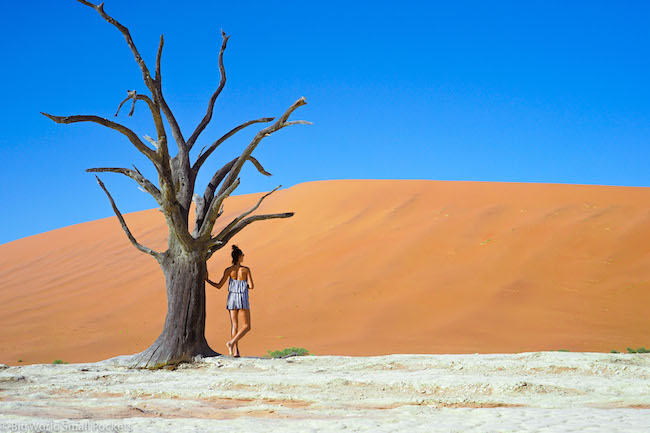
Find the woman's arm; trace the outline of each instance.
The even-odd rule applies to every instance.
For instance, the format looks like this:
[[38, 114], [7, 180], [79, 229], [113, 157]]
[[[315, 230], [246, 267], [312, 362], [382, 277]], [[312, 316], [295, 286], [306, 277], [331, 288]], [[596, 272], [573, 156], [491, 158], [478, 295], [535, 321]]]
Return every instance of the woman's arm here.
[[222, 279], [218, 283], [212, 282], [214, 281], [209, 280], [207, 270], [206, 271], [206, 281], [210, 284], [218, 289], [222, 289], [221, 288], [225, 282], [228, 276], [228, 272], [229, 268], [225, 268]]
[[205, 281], [212, 285], [213, 286], [217, 287], [217, 284], [209, 279], [209, 274], [207, 268], [206, 270], [206, 274]]
[[252, 278], [252, 274], [251, 273], [250, 268], [246, 268], [248, 269], [248, 279], [250, 280], [249, 287], [248, 287], [251, 291], [254, 287], [254, 283]]

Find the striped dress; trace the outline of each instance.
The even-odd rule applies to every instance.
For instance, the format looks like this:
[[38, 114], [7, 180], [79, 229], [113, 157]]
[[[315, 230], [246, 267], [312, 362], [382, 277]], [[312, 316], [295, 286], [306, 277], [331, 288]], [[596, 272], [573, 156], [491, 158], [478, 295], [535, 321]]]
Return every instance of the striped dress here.
[[230, 278], [229, 281], [227, 305], [227, 310], [240, 309], [249, 309], [249, 301], [247, 280], [239, 280]]

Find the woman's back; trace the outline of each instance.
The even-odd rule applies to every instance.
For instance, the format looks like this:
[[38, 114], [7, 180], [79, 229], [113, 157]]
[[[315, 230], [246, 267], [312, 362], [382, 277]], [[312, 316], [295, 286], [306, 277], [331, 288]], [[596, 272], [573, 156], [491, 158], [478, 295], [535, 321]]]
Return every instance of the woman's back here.
[[228, 269], [228, 273], [231, 279], [240, 280], [246, 280], [248, 279], [249, 271], [247, 267], [239, 265], [234, 265], [229, 268]]

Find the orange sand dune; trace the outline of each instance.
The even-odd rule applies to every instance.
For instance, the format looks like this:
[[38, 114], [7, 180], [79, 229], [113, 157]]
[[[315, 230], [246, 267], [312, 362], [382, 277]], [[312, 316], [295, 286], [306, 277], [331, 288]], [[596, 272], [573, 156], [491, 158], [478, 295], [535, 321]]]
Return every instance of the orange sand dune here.
[[[292, 219], [263, 221], [250, 225], [233, 240], [246, 252], [246, 264], [251, 267], [257, 288], [251, 292], [252, 331], [239, 343], [243, 355], [263, 355], [268, 350], [300, 345], [319, 355], [374, 355], [398, 353], [491, 353], [566, 349], [576, 351], [624, 350], [628, 346], [650, 346], [650, 188], [582, 185], [404, 180], [336, 180], [303, 183], [275, 193], [263, 203], [257, 213], [296, 211]], [[48, 232], [0, 245], [0, 362], [9, 364], [53, 362], [56, 358], [71, 362], [94, 361], [143, 350], [160, 334], [167, 309], [163, 275], [155, 260], [131, 247], [115, 216]], [[207, 285], [207, 338], [212, 347], [223, 353], [229, 333], [229, 321], [225, 308], [226, 288], [219, 291]], [[124, 216], [139, 242], [158, 250], [165, 250], [167, 230], [161, 212], [148, 210]], [[229, 198], [215, 232], [258, 199], [262, 193]], [[229, 246], [215, 254], [208, 265], [214, 280], [229, 263]]]

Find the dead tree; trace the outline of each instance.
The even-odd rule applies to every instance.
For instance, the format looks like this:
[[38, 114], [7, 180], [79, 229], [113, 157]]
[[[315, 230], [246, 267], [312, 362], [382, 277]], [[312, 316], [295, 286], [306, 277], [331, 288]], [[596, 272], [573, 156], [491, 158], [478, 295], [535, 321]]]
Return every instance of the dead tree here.
[[[239, 174], [245, 162], [250, 161], [263, 175], [270, 175], [251, 154], [263, 138], [287, 126], [311, 123], [303, 120], [289, 121], [290, 113], [306, 103], [304, 96], [297, 100], [278, 119], [266, 117], [246, 122], [234, 128], [205, 148], [194, 162], [190, 161], [190, 152], [199, 137], [211, 120], [215, 103], [227, 81], [222, 58], [229, 38], [222, 30], [222, 43], [218, 59], [220, 83], [208, 102], [206, 113], [189, 137], [185, 138], [163, 95], [162, 86], [161, 63], [164, 36], [160, 37], [153, 78], [137, 49], [128, 29], [106, 13], [102, 4], [96, 5], [84, 0], [77, 1], [92, 8], [105, 20], [114, 26], [122, 33], [141, 71], [143, 80], [150, 95], [130, 91], [117, 109], [116, 116], [125, 102], [132, 100], [129, 116], [133, 114], [137, 101], [143, 101], [151, 112], [156, 130], [157, 138], [144, 137], [151, 147], [141, 140], [135, 132], [119, 123], [94, 115], [57, 116], [41, 113], [57, 123], [93, 122], [121, 133], [153, 163], [158, 175], [158, 186], [146, 179], [138, 169], [110, 167], [90, 168], [86, 172], [111, 172], [126, 175], [136, 182], [157, 201], [168, 225], [168, 249], [162, 253], [140, 244], [134, 237], [103, 182], [95, 175], [100, 186], [105, 192], [124, 231], [132, 244], [139, 250], [154, 257], [160, 265], [165, 276], [168, 308], [162, 333], [149, 348], [130, 357], [130, 366], [136, 368], [157, 368], [189, 361], [196, 355], [215, 356], [219, 354], [210, 348], [205, 338], [205, 288], [206, 262], [214, 252], [226, 245], [230, 239], [248, 225], [256, 221], [291, 217], [293, 212], [273, 214], [251, 215], [265, 198], [278, 188], [260, 198], [254, 206], [230, 222], [217, 235], [212, 233], [216, 221], [222, 213], [222, 203], [240, 184]], [[198, 173], [208, 157], [227, 139], [249, 125], [274, 122], [259, 131], [240, 155], [234, 158], [215, 173], [202, 195], [194, 194], [195, 181]], [[165, 116], [178, 149], [177, 155], [171, 158], [168, 149], [168, 141], [162, 116]], [[192, 200], [197, 207], [193, 231], [189, 230], [189, 211]]]

